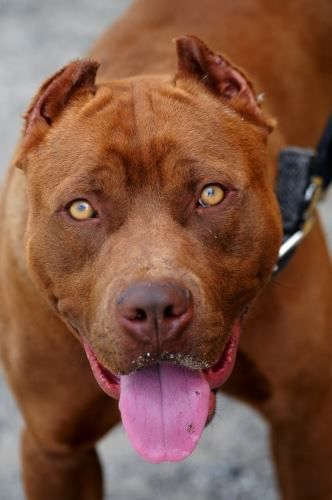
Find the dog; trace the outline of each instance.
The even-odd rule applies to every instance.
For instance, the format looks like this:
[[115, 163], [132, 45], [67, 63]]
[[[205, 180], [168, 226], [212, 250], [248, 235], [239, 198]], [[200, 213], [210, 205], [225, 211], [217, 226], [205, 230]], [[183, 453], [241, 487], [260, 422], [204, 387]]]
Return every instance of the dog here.
[[[137, 0], [122, 19], [99, 40], [86, 59], [74, 61], [50, 77], [39, 90], [26, 113], [24, 129], [5, 183], [1, 200], [0, 263], [0, 350], [7, 377], [26, 421], [22, 439], [23, 480], [28, 500], [95, 500], [103, 498], [102, 472], [94, 444], [121, 419], [133, 446], [144, 459], [154, 463], [183, 460], [192, 453], [207, 423], [214, 417], [216, 391], [220, 388], [250, 404], [270, 422], [271, 440], [282, 497], [287, 500], [332, 499], [332, 435], [330, 429], [332, 413], [332, 275], [330, 259], [318, 219], [279, 275], [273, 277], [283, 236], [282, 218], [276, 192], [279, 151], [287, 145], [315, 147], [332, 106], [332, 8], [328, 0], [288, 2], [277, 6], [273, 1], [177, 0]], [[268, 96], [262, 108], [262, 91]]]

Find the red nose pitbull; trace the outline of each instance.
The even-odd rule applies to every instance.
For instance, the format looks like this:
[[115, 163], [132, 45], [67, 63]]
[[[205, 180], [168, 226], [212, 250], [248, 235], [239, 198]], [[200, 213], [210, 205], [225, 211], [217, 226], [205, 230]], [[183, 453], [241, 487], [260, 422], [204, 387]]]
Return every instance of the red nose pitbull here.
[[[203, 3], [186, 0], [139, 0], [93, 49], [89, 59], [75, 61], [53, 75], [41, 87], [26, 114], [23, 133], [1, 198], [0, 297], [1, 356], [7, 376], [25, 419], [22, 447], [24, 483], [28, 500], [101, 500], [103, 479], [94, 443], [121, 419], [136, 451], [149, 462], [179, 461], [191, 454], [215, 411], [215, 393], [220, 388], [250, 403], [270, 422], [272, 446], [284, 500], [332, 499], [332, 337], [332, 276], [330, 260], [318, 220], [279, 276], [272, 277], [282, 239], [282, 221], [276, 193], [278, 151], [287, 144], [315, 147], [332, 105], [332, 8], [328, 0], [290, 2], [276, 6], [272, 1], [232, 2], [212, 0]], [[267, 95], [266, 107], [261, 108], [262, 91]]]

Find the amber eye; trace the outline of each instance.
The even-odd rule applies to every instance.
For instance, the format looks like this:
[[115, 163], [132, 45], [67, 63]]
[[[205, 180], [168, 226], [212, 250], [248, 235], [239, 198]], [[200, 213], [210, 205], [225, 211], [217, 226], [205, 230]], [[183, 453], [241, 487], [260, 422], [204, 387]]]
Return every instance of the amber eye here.
[[68, 209], [69, 213], [73, 219], [80, 220], [85, 220], [96, 217], [96, 213], [90, 204], [90, 203], [85, 200], [75, 200], [75, 201], [71, 203], [68, 207]]
[[220, 185], [216, 184], [212, 184], [205, 186], [202, 191], [200, 197], [198, 201], [198, 205], [201, 207], [205, 207], [214, 206], [220, 203], [223, 199], [225, 195], [225, 191], [224, 190]]

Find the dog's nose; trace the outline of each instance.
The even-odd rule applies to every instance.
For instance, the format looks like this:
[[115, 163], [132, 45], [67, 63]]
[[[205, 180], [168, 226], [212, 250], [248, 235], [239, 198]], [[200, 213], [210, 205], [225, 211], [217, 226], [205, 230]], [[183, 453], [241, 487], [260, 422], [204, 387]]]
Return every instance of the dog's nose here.
[[168, 281], [166, 282], [142, 282], [134, 284], [123, 292], [117, 301], [117, 317], [120, 324], [126, 332], [132, 336], [137, 340], [150, 343], [158, 348], [162, 347], [163, 341], [174, 338], [179, 334], [187, 327], [191, 320], [193, 315], [192, 298], [190, 291], [175, 282]]

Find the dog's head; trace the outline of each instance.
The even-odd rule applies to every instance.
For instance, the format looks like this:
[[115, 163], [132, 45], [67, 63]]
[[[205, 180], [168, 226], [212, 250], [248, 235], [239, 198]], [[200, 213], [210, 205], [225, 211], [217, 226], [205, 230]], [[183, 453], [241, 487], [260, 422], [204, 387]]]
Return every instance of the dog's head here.
[[[273, 124], [262, 112], [252, 86], [243, 73], [222, 57], [214, 54], [194, 36], [177, 39], [178, 67], [177, 75], [130, 78], [97, 85], [95, 79], [98, 64], [88, 60], [74, 62], [56, 74], [43, 85], [28, 111], [18, 164], [27, 174], [29, 211], [26, 245], [28, 264], [36, 281], [56, 311], [83, 343], [96, 378], [104, 389], [114, 397], [122, 397], [122, 413], [130, 435], [142, 424], [137, 421], [137, 406], [159, 408], [177, 418], [166, 406], [178, 405], [184, 418], [174, 431], [151, 426], [163, 435], [163, 450], [156, 452], [158, 438], [153, 438], [150, 452], [132, 438], [134, 445], [148, 458], [155, 461], [182, 458], [191, 451], [181, 437], [180, 426], [186, 427], [186, 436], [195, 444], [207, 420], [213, 413], [214, 397], [211, 392], [224, 382], [233, 366], [242, 318], [255, 297], [270, 278], [276, 260], [281, 237], [280, 216], [267, 155], [267, 140]], [[165, 449], [167, 433], [181, 445], [176, 453]], [[184, 410], [182, 400], [187, 397], [190, 410]], [[149, 420], [146, 409], [141, 411], [142, 420]], [[142, 398], [133, 403], [133, 391]]]

